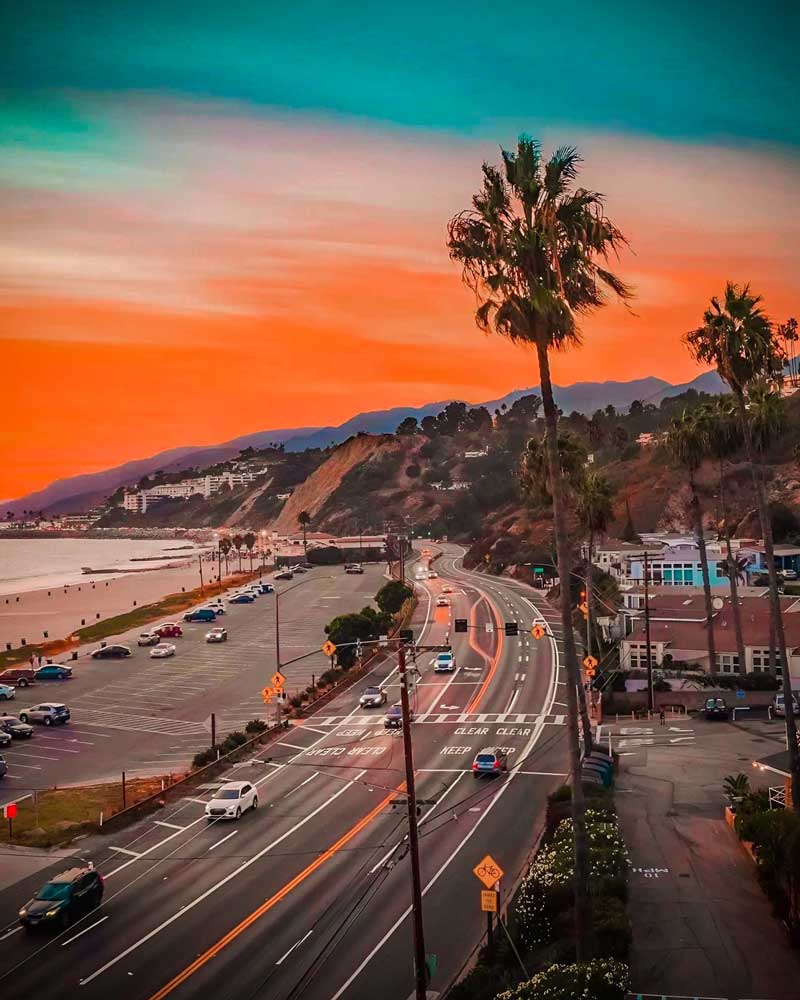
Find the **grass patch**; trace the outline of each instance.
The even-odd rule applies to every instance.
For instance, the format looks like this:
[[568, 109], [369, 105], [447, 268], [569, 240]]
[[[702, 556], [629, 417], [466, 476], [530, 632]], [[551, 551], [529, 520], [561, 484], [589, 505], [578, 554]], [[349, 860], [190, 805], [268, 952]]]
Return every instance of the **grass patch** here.
[[[0, 843], [10, 843], [38, 847], [48, 847], [67, 843], [80, 833], [96, 828], [102, 811], [105, 820], [123, 809], [121, 781], [109, 783], [51, 790], [36, 793], [36, 800], [28, 798], [18, 802], [18, 814], [13, 823], [13, 838], [9, 840], [8, 822], [0, 823]], [[126, 804], [130, 806], [159, 791], [161, 787], [161, 777], [131, 778], [126, 783]]]

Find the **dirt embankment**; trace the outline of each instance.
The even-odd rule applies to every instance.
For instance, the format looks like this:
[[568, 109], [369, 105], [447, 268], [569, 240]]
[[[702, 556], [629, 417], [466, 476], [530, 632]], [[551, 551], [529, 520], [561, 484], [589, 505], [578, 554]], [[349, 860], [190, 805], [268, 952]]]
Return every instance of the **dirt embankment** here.
[[361, 435], [350, 439], [344, 443], [294, 491], [273, 523], [272, 529], [279, 532], [294, 532], [298, 530], [298, 515], [304, 510], [314, 517], [340, 485], [344, 476], [354, 468], [371, 457], [381, 448], [388, 445], [398, 446], [396, 440], [392, 435]]

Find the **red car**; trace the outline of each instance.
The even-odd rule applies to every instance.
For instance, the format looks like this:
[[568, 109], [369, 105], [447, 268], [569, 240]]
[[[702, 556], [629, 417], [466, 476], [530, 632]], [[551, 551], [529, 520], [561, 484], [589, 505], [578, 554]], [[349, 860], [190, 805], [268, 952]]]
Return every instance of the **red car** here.
[[181, 637], [183, 634], [181, 626], [175, 623], [165, 623], [152, 630], [162, 638], [170, 638]]

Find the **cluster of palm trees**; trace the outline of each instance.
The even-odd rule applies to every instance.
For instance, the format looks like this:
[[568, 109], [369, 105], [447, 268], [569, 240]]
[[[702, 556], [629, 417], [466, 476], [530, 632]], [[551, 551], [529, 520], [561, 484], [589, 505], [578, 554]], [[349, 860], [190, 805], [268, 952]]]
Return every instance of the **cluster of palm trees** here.
[[252, 573], [253, 567], [254, 550], [257, 540], [257, 535], [251, 531], [243, 535], [237, 534], [230, 537], [221, 538], [218, 543], [220, 553], [226, 564], [226, 576], [229, 572], [229, 556], [232, 550], [238, 558], [239, 571], [242, 571], [243, 550], [246, 550], [245, 557], [249, 557], [250, 569]]
[[[513, 151], [502, 150], [502, 165], [484, 164], [482, 186], [472, 199], [472, 206], [449, 220], [447, 243], [451, 258], [461, 264], [463, 280], [477, 297], [476, 322], [481, 331], [496, 333], [535, 352], [545, 423], [545, 438], [532, 444], [526, 457], [529, 477], [533, 469], [547, 470], [531, 476], [533, 490], [545, 489], [552, 506], [563, 637], [574, 834], [576, 951], [578, 962], [593, 956], [593, 928], [584, 794], [581, 779], [580, 719], [581, 685], [568, 582], [573, 560], [565, 490], [574, 496], [564, 458], [564, 435], [559, 433], [559, 412], [554, 400], [550, 369], [550, 354], [580, 344], [579, 318], [603, 306], [609, 293], [625, 302], [633, 295], [630, 287], [611, 270], [612, 262], [628, 244], [621, 230], [607, 217], [601, 194], [576, 185], [582, 158], [573, 147], [561, 147], [545, 162], [538, 142], [522, 135]], [[771, 326], [758, 309], [758, 300], [730, 285], [724, 307], [713, 299], [702, 326], [686, 338], [697, 359], [715, 366], [731, 388], [754, 472], [755, 431], [747, 417], [747, 401], [757, 374], [776, 374], [779, 359]], [[601, 478], [591, 481], [588, 476], [576, 510], [592, 536], [610, 515], [610, 488]], [[762, 476], [757, 476], [759, 503], [775, 604], [778, 591]], [[789, 684], [784, 650], [784, 685]]]

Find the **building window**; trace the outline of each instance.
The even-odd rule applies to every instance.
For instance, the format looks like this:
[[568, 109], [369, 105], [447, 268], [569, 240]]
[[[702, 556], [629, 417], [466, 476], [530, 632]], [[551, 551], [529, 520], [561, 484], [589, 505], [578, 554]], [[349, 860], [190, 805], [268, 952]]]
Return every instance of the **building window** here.
[[752, 653], [752, 668], [754, 673], [770, 673], [770, 653], [768, 648], [753, 648]]
[[[647, 643], [629, 643], [629, 661], [631, 669], [647, 668]], [[651, 653], [653, 665], [655, 665], [657, 661], [656, 657], [657, 653], [655, 644], [651, 644]]]
[[717, 668], [718, 672], [725, 674], [735, 674], [739, 672], [739, 661], [738, 654], [732, 653], [718, 653], [716, 657]]

